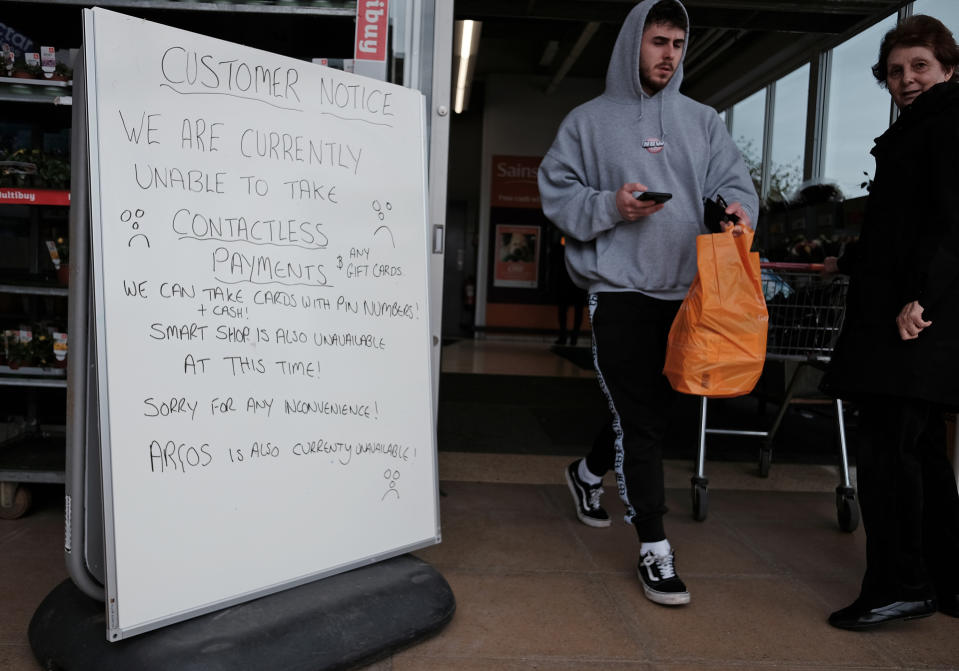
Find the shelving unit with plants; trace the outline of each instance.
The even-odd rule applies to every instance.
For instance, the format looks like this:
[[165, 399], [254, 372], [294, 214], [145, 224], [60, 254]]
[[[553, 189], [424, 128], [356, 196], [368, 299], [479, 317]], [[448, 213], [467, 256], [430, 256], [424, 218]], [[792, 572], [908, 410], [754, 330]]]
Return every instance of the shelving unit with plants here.
[[15, 71], [8, 62], [0, 68], [0, 176], [0, 404], [0, 518], [14, 518], [26, 513], [32, 496], [27, 483], [60, 483], [64, 482], [66, 389], [66, 365], [69, 249], [68, 228], [70, 164], [69, 157], [71, 87], [65, 67], [56, 68], [56, 77], [47, 77], [38, 65], [34, 71], [17, 64]]

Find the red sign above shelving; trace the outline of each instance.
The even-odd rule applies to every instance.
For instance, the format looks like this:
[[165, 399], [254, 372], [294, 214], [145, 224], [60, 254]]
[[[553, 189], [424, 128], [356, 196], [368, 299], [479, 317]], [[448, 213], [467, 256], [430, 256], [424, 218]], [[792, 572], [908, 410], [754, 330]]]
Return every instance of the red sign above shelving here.
[[62, 190], [40, 189], [28, 189], [13, 187], [0, 187], [0, 204], [52, 205], [57, 206], [70, 206], [70, 191]]
[[356, 25], [354, 59], [359, 60], [385, 62], [389, 12], [388, 0], [361, 0], [357, 3], [356, 16]]

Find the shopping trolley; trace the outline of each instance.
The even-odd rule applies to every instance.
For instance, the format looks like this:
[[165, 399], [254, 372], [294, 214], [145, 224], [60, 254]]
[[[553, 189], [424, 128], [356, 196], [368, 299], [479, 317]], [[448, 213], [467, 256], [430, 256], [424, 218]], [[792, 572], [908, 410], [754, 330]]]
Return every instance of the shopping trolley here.
[[[700, 410], [699, 443], [696, 474], [691, 480], [693, 518], [700, 521], [706, 518], [708, 501], [707, 491], [708, 481], [704, 474], [706, 441], [706, 434], [750, 436], [762, 439], [759, 454], [759, 474], [767, 478], [771, 465], [773, 441], [796, 390], [803, 368], [812, 367], [822, 370], [829, 361], [844, 318], [848, 278], [838, 275], [827, 277], [822, 274], [822, 264], [782, 263], [764, 263], [760, 263], [762, 271], [762, 286], [767, 305], [769, 320], [766, 359], [797, 362], [776, 417], [768, 431], [717, 429], [707, 428], [707, 398], [702, 396]], [[839, 526], [843, 531], [852, 532], [859, 526], [859, 513], [854, 490], [850, 483], [846, 440], [841, 399], [835, 399], [834, 403], [841, 464], [840, 483], [836, 490], [836, 503]]]

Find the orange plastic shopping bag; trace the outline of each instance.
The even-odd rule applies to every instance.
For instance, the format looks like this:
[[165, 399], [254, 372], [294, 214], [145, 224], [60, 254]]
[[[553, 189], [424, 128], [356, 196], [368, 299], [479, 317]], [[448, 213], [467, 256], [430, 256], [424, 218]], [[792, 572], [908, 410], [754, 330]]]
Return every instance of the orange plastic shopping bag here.
[[664, 372], [674, 389], [681, 392], [709, 397], [731, 397], [747, 394], [753, 389], [761, 374], [765, 358], [768, 318], [762, 287], [758, 253], [749, 251], [753, 238], [752, 229], [739, 226], [742, 234], [734, 235], [732, 228], [725, 232], [697, 236], [697, 257], [698, 273], [670, 329]]

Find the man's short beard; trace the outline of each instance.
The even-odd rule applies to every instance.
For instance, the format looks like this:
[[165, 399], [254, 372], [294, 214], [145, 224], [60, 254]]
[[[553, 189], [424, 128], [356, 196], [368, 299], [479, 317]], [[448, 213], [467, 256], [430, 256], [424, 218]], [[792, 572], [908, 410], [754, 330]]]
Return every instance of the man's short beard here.
[[642, 73], [640, 73], [641, 86], [645, 89], [649, 89], [655, 93], [657, 93], [662, 90], [668, 85], [672, 78], [671, 76], [665, 83], [661, 84], [657, 82], [653, 82], [644, 77]]

